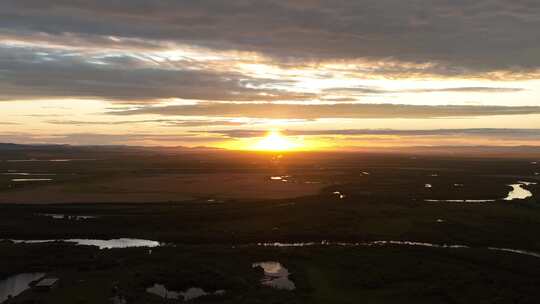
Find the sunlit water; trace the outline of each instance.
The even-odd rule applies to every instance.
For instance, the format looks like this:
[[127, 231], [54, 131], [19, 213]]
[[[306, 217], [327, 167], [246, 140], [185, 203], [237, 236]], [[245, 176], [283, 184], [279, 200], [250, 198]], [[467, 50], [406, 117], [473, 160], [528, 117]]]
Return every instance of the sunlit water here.
[[[525, 186], [535, 185], [538, 183], [531, 182], [519, 181], [515, 184], [511, 184], [512, 189], [504, 199], [508, 201], [521, 199], [525, 199], [529, 198], [533, 196], [532, 192], [522, 187]], [[496, 199], [436, 199], [425, 199], [424, 202], [437, 203], [487, 203], [496, 202]], [[463, 184], [454, 184], [455, 187], [463, 187]], [[428, 187], [426, 183], [426, 187]]]
[[161, 297], [165, 299], [170, 299], [177, 300], [181, 299], [187, 301], [198, 298], [203, 296], [212, 295], [221, 295], [225, 294], [225, 290], [218, 290], [214, 292], [207, 292], [203, 289], [194, 287], [190, 288], [183, 292], [173, 291], [168, 290], [164, 285], [160, 284], [155, 284], [152, 286], [147, 288], [146, 291], [149, 293], [154, 294]]
[[270, 180], [275, 181], [288, 182], [290, 177], [289, 175], [285, 175], [281, 176], [272, 176], [271, 175]]
[[[364, 242], [332, 242], [323, 240], [315, 242], [295, 242], [291, 243], [275, 242], [268, 242], [256, 243], [255, 246], [268, 247], [298, 247], [321, 246], [363, 247], [388, 246], [426, 247], [448, 249], [462, 249], [473, 248], [467, 245], [455, 244], [441, 244], [413, 241], [401, 241], [391, 240]], [[147, 247], [152, 248], [165, 245], [160, 242], [140, 239], [121, 238], [119, 239], [104, 240], [88, 239], [69, 239], [47, 240], [7, 240], [17, 244], [24, 244], [47, 243], [62, 242], [71, 243], [78, 245], [96, 246], [100, 249], [127, 248], [140, 247]], [[540, 258], [540, 253], [520, 249], [493, 247], [487, 247], [488, 250], [502, 251], [510, 253], [531, 256]], [[253, 267], [259, 266], [264, 268], [262, 263], [255, 263]], [[438, 218], [437, 223], [443, 223], [446, 221]], [[277, 264], [273, 266], [279, 268]]]
[[61, 242], [74, 243], [77, 245], [96, 246], [100, 249], [128, 248], [137, 247], [157, 247], [161, 245], [159, 242], [155, 241], [139, 239], [123, 238], [106, 240], [88, 239], [69, 239], [47, 240], [11, 240], [12, 242], [17, 243], [25, 243], [29, 244], [36, 243], [44, 243]]
[[382, 241], [360, 242], [331, 242], [327, 241], [313, 242], [306, 242], [284, 243], [280, 242], [260, 243], [256, 244], [259, 246], [266, 247], [298, 247], [321, 246], [334, 246], [353, 247], [357, 247], [361, 246], [365, 247], [374, 246], [386, 246], [390, 245], [405, 246], [417, 246], [421, 247], [444, 248], [469, 248], [469, 246], [463, 245], [438, 244], [425, 242], [409, 241], [399, 241], [392, 240], [388, 241]]
[[508, 185], [512, 187], [512, 191], [510, 191], [508, 195], [505, 199], [506, 200], [526, 199], [527, 198], [532, 197], [533, 195], [530, 191], [522, 187], [523, 186], [535, 185], [537, 183], [519, 181], [517, 184], [514, 184]]
[[287, 290], [294, 290], [296, 287], [294, 283], [289, 278], [290, 272], [282, 264], [278, 262], [261, 262], [252, 264], [252, 267], [259, 267], [263, 269], [264, 273], [264, 278], [260, 281], [263, 285], [278, 289]]
[[74, 220], [76, 221], [93, 219], [97, 218], [96, 216], [82, 215], [75, 215], [55, 214], [45, 213], [36, 214], [39, 216], [47, 217], [58, 220]]
[[442, 202], [445, 203], [487, 203], [494, 202], [497, 200], [491, 199], [460, 199], [442, 200], [430, 199], [426, 199], [425, 202], [438, 203]]
[[24, 273], [20, 274], [14, 275], [0, 281], [0, 303], [6, 301], [10, 295], [14, 297], [18, 295], [29, 288], [31, 282], [38, 280], [44, 277], [46, 275], [43, 273]]
[[1, 175], [12, 176], [53, 176], [57, 174], [47, 173], [36, 173], [18, 172], [8, 172], [4, 173], [1, 173]]
[[347, 196], [339, 191], [336, 191], [332, 193], [335, 195], [340, 199], [343, 199]]
[[50, 182], [48, 181], [53, 181], [53, 179], [47, 178], [15, 178], [10, 180], [13, 182], [41, 182], [45, 181]]
[[[439, 244], [426, 242], [410, 241], [402, 241], [391, 240], [387, 241], [357, 242], [331, 242], [327, 241], [313, 242], [307, 242], [285, 243], [279, 242], [257, 243], [257, 246], [268, 247], [300, 247], [323, 246], [359, 247], [375, 247], [394, 246], [417, 247], [424, 247], [442, 249], [470, 249], [475, 247], [459, 244]], [[540, 258], [540, 253], [525, 250], [508, 248], [492, 247], [483, 248], [485, 249], [493, 251], [497, 251]]]
[[63, 162], [82, 161], [94, 161], [97, 159], [14, 159], [12, 160], [7, 160], [7, 162]]

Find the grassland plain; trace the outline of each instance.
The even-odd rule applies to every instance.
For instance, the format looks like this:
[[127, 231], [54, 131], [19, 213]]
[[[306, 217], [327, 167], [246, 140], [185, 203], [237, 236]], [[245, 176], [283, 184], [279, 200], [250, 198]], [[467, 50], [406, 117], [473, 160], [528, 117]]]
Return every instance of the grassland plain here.
[[[539, 168], [534, 157], [487, 157], [401, 154], [252, 154], [225, 152], [183, 153], [139, 150], [85, 151], [49, 150], [2, 156], [0, 171], [6, 173], [54, 174], [51, 183], [14, 183], [12, 175], [1, 175], [0, 239], [57, 239], [80, 238], [105, 239], [127, 237], [154, 240], [164, 243], [163, 247], [101, 250], [91, 246], [76, 246], [64, 243], [17, 244], [7, 241], [0, 242], [0, 276], [4, 278], [17, 273], [44, 272], [61, 279], [61, 286], [47, 293], [26, 292], [11, 301], [17, 303], [34, 300], [40, 303], [107, 303], [114, 296], [121, 295], [130, 303], [162, 303], [163, 299], [144, 291], [155, 283], [163, 284], [170, 290], [180, 291], [199, 286], [207, 291], [226, 290], [225, 295], [211, 295], [192, 300], [197, 303], [399, 303], [537, 303], [540, 278], [540, 259], [532, 256], [488, 249], [492, 247], [540, 252], [540, 240], [537, 235], [540, 225], [539, 187], [535, 184], [523, 185], [533, 195], [527, 199], [508, 201], [504, 199], [518, 181], [537, 182]], [[262, 271], [250, 265], [262, 261], [278, 261], [288, 268], [297, 288], [293, 291], [275, 290], [261, 285]], [[49, 200], [55, 196], [34, 195], [46, 187], [57, 187], [60, 192], [105, 192], [116, 200], [81, 203]], [[142, 179], [146, 178], [168, 181], [160, 184], [138, 184], [133, 192], [158, 190], [152, 202], [124, 200], [126, 187], [110, 186], [112, 180]], [[425, 243], [466, 245], [471, 248], [441, 248], [392, 244], [372, 246], [338, 246], [338, 242], [356, 243], [372, 241], [412, 241]], [[335, 244], [300, 247], [257, 247], [260, 242], [316, 242], [327, 241]], [[12, 193], [34, 193], [25, 204], [8, 202]], [[431, 202], [426, 200], [491, 200], [483, 203]], [[207, 177], [228, 173], [244, 177], [216, 180]], [[193, 178], [193, 183], [178, 183], [179, 176]], [[245, 196], [237, 189], [252, 187]], [[78, 220], [72, 216], [88, 216]]]

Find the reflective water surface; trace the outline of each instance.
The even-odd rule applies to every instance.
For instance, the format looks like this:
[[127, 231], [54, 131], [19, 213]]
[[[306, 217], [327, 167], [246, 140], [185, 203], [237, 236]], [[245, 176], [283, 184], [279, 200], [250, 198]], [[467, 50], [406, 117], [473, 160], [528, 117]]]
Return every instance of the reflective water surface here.
[[45, 173], [36, 173], [18, 172], [9, 172], [5, 173], [1, 173], [1, 175], [12, 176], [53, 176], [57, 174]]
[[429, 199], [424, 200], [427, 202], [438, 203], [438, 202], [451, 203], [485, 203], [494, 202], [497, 200], [491, 199], [459, 199], [443, 200]]
[[[277, 242], [257, 243], [257, 246], [270, 247], [296, 247], [319, 246], [333, 246], [356, 247], [386, 246], [396, 246], [419, 247], [426, 247], [442, 249], [469, 249], [474, 247], [458, 244], [438, 244], [425, 242], [411, 241], [398, 241], [394, 240], [384, 241], [358, 242], [355, 243], [351, 242], [329, 242], [324, 240], [319, 242], [308, 242], [286, 243]], [[508, 248], [494, 247], [487, 247], [486, 249], [493, 251], [499, 251], [540, 258], [540, 253], [525, 250]]]
[[275, 181], [289, 182], [288, 181], [288, 179], [291, 177], [288, 175], [285, 175], [281, 176], [272, 176], [271, 175], [270, 180]]
[[339, 191], [336, 191], [332, 193], [338, 197], [338, 198], [343, 199], [346, 197], [344, 194]]
[[284, 267], [281, 263], [277, 262], [270, 261], [268, 262], [261, 262], [252, 264], [252, 268], [261, 267], [264, 272], [264, 278], [260, 281], [263, 285], [278, 289], [289, 290], [294, 290], [296, 287], [294, 283], [289, 278], [290, 273], [289, 273], [288, 269]]
[[489, 247], [488, 249], [496, 251], [500, 251], [505, 252], [517, 254], [530, 256], [538, 258], [540, 258], [540, 253], [533, 252], [524, 250], [513, 249], [509, 248], [505, 248]]
[[[533, 182], [519, 181], [515, 184], [511, 184], [512, 189], [504, 199], [508, 201], [512, 200], [525, 199], [533, 196], [532, 192], [522, 187], [525, 186], [536, 185], [537, 183]], [[485, 203], [496, 202], [498, 199], [425, 199], [424, 202], [439, 203], [441, 202], [446, 203]], [[456, 183], [453, 187], [463, 187], [465, 184]], [[431, 188], [431, 184], [426, 184], [425, 187], [427, 188]]]
[[40, 216], [47, 217], [54, 219], [61, 220], [65, 219], [68, 220], [85, 220], [98, 218], [96, 216], [82, 215], [73, 215], [59, 214], [45, 213], [41, 213], [36, 215]]
[[97, 159], [35, 159], [31, 158], [33, 159], [20, 159], [6, 160], [6, 162], [62, 162], [81, 161], [94, 161]]
[[124, 248], [139, 247], [157, 247], [161, 245], [159, 242], [155, 241], [139, 239], [123, 238], [106, 240], [90, 239], [69, 239], [47, 240], [11, 240], [12, 242], [17, 243], [40, 243], [63, 242], [74, 243], [77, 245], [81, 245], [96, 246], [102, 249]]
[[157, 295], [165, 299], [176, 299], [174, 300], [182, 299], [185, 301], [187, 301], [198, 298], [204, 296], [213, 294], [214, 295], [223, 295], [225, 292], [225, 290], [218, 290], [214, 292], [207, 292], [201, 288], [192, 287], [183, 292], [171, 291], [167, 289], [164, 285], [160, 284], [154, 284], [154, 285], [146, 289], [147, 292], [153, 294]]
[[15, 178], [10, 180], [13, 182], [29, 182], [46, 181], [53, 181], [53, 179], [47, 178]]
[[520, 181], [518, 182], [519, 183], [508, 185], [512, 187], [512, 191], [510, 191], [508, 195], [505, 199], [506, 200], [526, 199], [527, 198], [532, 197], [533, 195], [530, 191], [522, 187], [523, 186], [535, 185], [536, 183]]
[[20, 274], [14, 275], [0, 281], [0, 303], [4, 302], [11, 295], [13, 298], [29, 288], [31, 282], [38, 280], [44, 277], [46, 275], [43, 273], [24, 273]]

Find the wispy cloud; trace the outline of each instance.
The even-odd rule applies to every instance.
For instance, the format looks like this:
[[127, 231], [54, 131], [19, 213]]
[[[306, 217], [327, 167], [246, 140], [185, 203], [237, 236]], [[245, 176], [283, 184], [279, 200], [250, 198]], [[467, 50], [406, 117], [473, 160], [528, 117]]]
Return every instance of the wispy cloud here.
[[[233, 71], [192, 70], [187, 62], [175, 68], [149, 66], [139, 59], [127, 55], [118, 57], [87, 57], [82, 54], [63, 51], [38, 50], [32, 49], [4, 47], [0, 46], [0, 67], [2, 71], [0, 87], [0, 100], [60, 98], [100, 98], [127, 103], [146, 102], [155, 102], [160, 99], [176, 98], [196, 100], [227, 101], [254, 101], [299, 100], [313, 99], [317, 95], [310, 93], [289, 91], [268, 87], [277, 80], [252, 77]], [[287, 80], [279, 80], [281, 84]]]
[[12, 142], [30, 144], [62, 144], [85, 145], [178, 145], [185, 144], [190, 145], [195, 144], [197, 145], [202, 144], [219, 142], [225, 139], [221, 136], [216, 135], [212, 136], [204, 136], [193, 134], [172, 135], [164, 134], [140, 133], [109, 134], [89, 133], [80, 133], [54, 134], [45, 136], [28, 133], [0, 133], [0, 142]]
[[[540, 129], [515, 129], [493, 128], [475, 128], [473, 129], [440, 129], [418, 130], [375, 129], [355, 129], [333, 130], [289, 130], [291, 129], [282, 130], [282, 133], [289, 136], [405, 136], [409, 137], [442, 136], [455, 136], [464, 137], [468, 136], [487, 137], [519, 139], [540, 140]], [[265, 135], [267, 131], [261, 130], [237, 129], [231, 130], [221, 130], [207, 131], [204, 133], [222, 135], [231, 138], [246, 138], [261, 137]], [[193, 131], [196, 133], [200, 133], [200, 131]]]
[[160, 106], [151, 106], [130, 110], [124, 110], [109, 112], [109, 114], [122, 115], [154, 114], [165, 115], [200, 116], [235, 117], [271, 118], [278, 119], [306, 119], [329, 118], [429, 118], [509, 115], [540, 114], [540, 107], [473, 106], [425, 106], [390, 104], [356, 104], [350, 103], [328, 104], [285, 104], [265, 103], [261, 104], [247, 103], [201, 103], [192, 105]]
[[374, 87], [361, 86], [359, 87], [340, 87], [325, 89], [324, 92], [329, 93], [349, 94], [356, 95], [388, 94], [397, 93], [511, 93], [523, 91], [525, 90], [523, 88], [503, 87], [458, 87], [436, 88], [423, 88], [413, 89], [391, 90]]
[[190, 127], [197, 127], [204, 126], [202, 127], [215, 126], [239, 126], [244, 125], [247, 123], [228, 120], [214, 120], [210, 119], [206, 120], [189, 120], [167, 119], [147, 119], [145, 120], [129, 120], [107, 121], [87, 121], [65, 120], [52, 120], [46, 121], [47, 123], [61, 125], [90, 126], [94, 126], [107, 125], [112, 126], [119, 125], [142, 124], [161, 124], [167, 126]]

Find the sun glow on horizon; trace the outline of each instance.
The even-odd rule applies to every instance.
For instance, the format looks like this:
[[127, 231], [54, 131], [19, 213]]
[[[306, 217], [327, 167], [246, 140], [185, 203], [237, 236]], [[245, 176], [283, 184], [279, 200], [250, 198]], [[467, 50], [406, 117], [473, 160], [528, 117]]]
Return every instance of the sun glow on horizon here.
[[285, 135], [278, 129], [270, 129], [264, 136], [258, 137], [241, 138], [222, 142], [214, 147], [230, 150], [262, 152], [290, 152], [331, 150], [333, 147], [332, 143], [322, 139], [302, 136], [291, 136]]
[[249, 150], [268, 151], [289, 151], [298, 149], [303, 146], [299, 143], [291, 140], [285, 136], [283, 136], [279, 130], [272, 130], [267, 133], [267, 135], [252, 146]]

